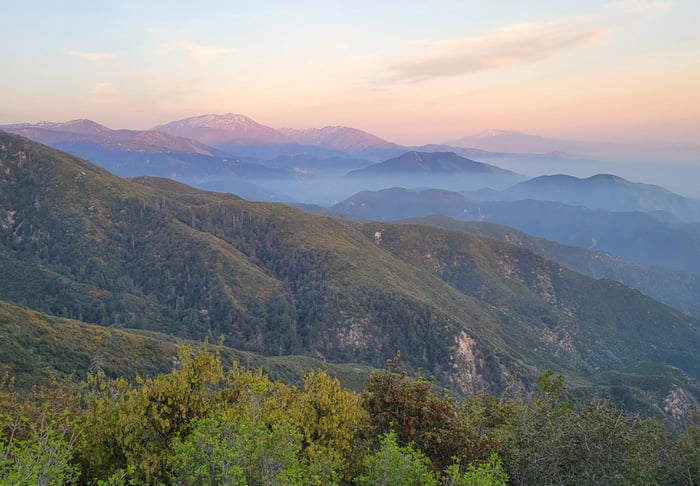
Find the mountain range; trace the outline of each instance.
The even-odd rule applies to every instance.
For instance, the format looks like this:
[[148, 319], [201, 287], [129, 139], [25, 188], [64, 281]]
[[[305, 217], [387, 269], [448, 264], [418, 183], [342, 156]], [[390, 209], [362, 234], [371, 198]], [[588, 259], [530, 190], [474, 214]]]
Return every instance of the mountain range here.
[[[250, 155], [250, 151], [264, 151], [264, 146], [269, 146], [269, 152], [277, 155], [293, 155], [364, 156], [374, 154], [372, 158], [387, 158], [406, 152], [409, 148], [386, 141], [376, 136], [355, 128], [339, 126], [328, 126], [323, 128], [299, 129], [286, 128], [276, 129], [263, 125], [244, 115], [229, 113], [220, 115], [214, 114], [196, 116], [159, 125], [150, 130], [113, 130], [92, 120], [80, 119], [64, 122], [23, 123], [0, 125], [0, 129], [19, 134], [48, 145], [70, 142], [93, 142], [105, 148], [133, 151], [162, 152], [213, 155]], [[489, 156], [489, 151], [474, 150], [480, 155]], [[442, 146], [426, 146], [426, 150], [433, 151]], [[223, 152], [212, 147], [223, 147], [229, 150]]]
[[532, 235], [555, 241], [559, 243], [591, 250], [602, 250], [636, 263], [659, 266], [700, 275], [700, 235], [680, 225], [663, 222], [653, 215], [641, 212], [617, 212], [567, 205], [556, 202], [529, 199], [509, 202], [497, 201], [476, 202], [459, 193], [436, 189], [416, 190], [393, 188], [377, 191], [363, 191], [333, 206], [332, 210], [337, 214], [350, 218], [387, 221], [435, 215], [443, 215], [465, 221], [480, 221], [496, 223], [512, 227]]
[[[0, 133], [0, 269], [4, 276], [0, 284], [0, 299], [57, 317], [70, 318], [118, 329], [136, 328], [191, 339], [223, 336], [228, 346], [270, 355], [304, 354], [330, 361], [380, 366], [398, 350], [410, 370], [422, 369], [459, 392], [531, 390], [537, 375], [547, 368], [563, 373], [581, 389], [608, 394], [646, 412], [663, 414], [666, 398], [677, 385], [697, 396], [692, 380], [700, 379], [700, 322], [618, 282], [592, 279], [552, 262], [525, 248], [474, 234], [424, 226], [378, 222], [361, 224], [308, 214], [282, 204], [249, 202], [230, 194], [205, 192], [171, 180], [148, 177], [124, 180], [84, 160], [14, 135]], [[465, 197], [443, 191], [448, 197]], [[616, 386], [608, 385], [614, 373]]]
[[[609, 211], [644, 211], [669, 224], [675, 223], [674, 231], [696, 233], [688, 223], [700, 219], [700, 202], [680, 196], [657, 186], [629, 182], [616, 176], [603, 174], [582, 179], [564, 175], [538, 177], [522, 182], [522, 177], [489, 164], [464, 158], [453, 152], [431, 152], [409, 151], [374, 165], [371, 160], [351, 156], [347, 152], [333, 156], [313, 154], [283, 155], [267, 160], [231, 155], [193, 140], [156, 131], [113, 130], [89, 120], [76, 120], [64, 123], [18, 124], [6, 127], [93, 161], [118, 175], [129, 177], [144, 175], [172, 178], [204, 189], [235, 193], [252, 200], [302, 202], [330, 205], [365, 189], [378, 190], [393, 186], [414, 187], [430, 187], [460, 191], [470, 198], [484, 202], [491, 201], [543, 200]], [[657, 238], [652, 245], [642, 237], [641, 246], [628, 237], [605, 242], [602, 229], [578, 231], [549, 204], [547, 211], [554, 217], [549, 226], [563, 223], [562, 228], [542, 228], [542, 223], [534, 221], [518, 228], [565, 243], [592, 249], [604, 249], [643, 264], [665, 265], [678, 270], [686, 270], [682, 255], [691, 254], [692, 241], [666, 252], [652, 247], [662, 242]], [[295, 141], [325, 146], [323, 150], [399, 147], [358, 130], [338, 127], [327, 127], [319, 130], [283, 130], [269, 140], [271, 145], [297, 137]], [[276, 132], [239, 114], [201, 116], [167, 124], [178, 129], [206, 130], [218, 134], [250, 141], [246, 136]], [[627, 219], [620, 227], [637, 230], [644, 222], [631, 223], [639, 216], [617, 217]], [[528, 203], [534, 212], [544, 207], [543, 203]], [[291, 146], [286, 143], [277, 145], [283, 152]], [[499, 222], [508, 223], [508, 215], [501, 215]], [[669, 256], [679, 250], [681, 257]], [[585, 218], [593, 218], [592, 213], [584, 213]], [[566, 214], [578, 211], [568, 208]], [[478, 189], [484, 187], [503, 189]]]
[[20, 124], [1, 126], [0, 129], [19, 134], [89, 160], [117, 175], [127, 177], [146, 175], [171, 178], [206, 188], [236, 193], [253, 200], [293, 200], [293, 197], [278, 193], [255, 183], [269, 179], [293, 179], [304, 176], [304, 172], [296, 171], [294, 167], [271, 166], [256, 158], [237, 156], [211, 147], [193, 139], [172, 135], [159, 131], [113, 130], [89, 120], [76, 120], [63, 123], [44, 122], [37, 124]]
[[62, 123], [45, 122], [36, 124], [20, 124], [0, 126], [0, 129], [19, 134], [48, 145], [65, 144], [81, 142], [91, 142], [106, 149], [125, 151], [165, 153], [176, 153], [192, 155], [221, 156], [227, 155], [193, 139], [170, 135], [161, 131], [149, 130], [145, 131], [133, 130], [113, 130], [90, 120], [80, 119]]
[[500, 192], [485, 193], [483, 199], [509, 201], [529, 199], [561, 202], [568, 205], [583, 206], [593, 209], [601, 209], [624, 212], [635, 211], [658, 213], [660, 217], [668, 216], [679, 221], [692, 222], [700, 222], [700, 201], [678, 195], [659, 186], [631, 182], [612, 174], [600, 174], [586, 178], [579, 178], [561, 174], [536, 177], [520, 183]]
[[244, 115], [229, 113], [220, 115], [212, 114], [192, 117], [156, 126], [154, 130], [190, 138], [235, 154], [268, 158], [272, 158], [282, 155], [345, 156], [368, 159], [376, 162], [399, 156], [408, 151], [434, 152], [439, 151], [452, 151], [467, 157], [476, 156], [484, 158], [522, 156], [522, 153], [513, 154], [505, 150], [488, 151], [462, 145], [434, 144], [419, 146], [404, 146], [383, 140], [379, 137], [355, 128], [340, 126], [328, 126], [321, 128], [301, 129], [283, 128], [277, 129], [257, 123]]
[[[304, 130], [282, 129], [278, 130], [262, 125], [243, 115], [227, 114], [198, 116], [162, 125], [151, 131], [113, 130], [89, 120], [75, 120], [70, 122], [8, 125], [0, 128], [20, 134], [87, 159], [122, 177], [145, 175], [172, 178], [204, 189], [235, 193], [252, 200], [303, 202], [331, 204], [366, 188], [379, 189], [396, 185], [419, 186], [426, 184], [424, 173], [416, 172], [415, 153], [426, 159], [431, 158], [431, 185], [448, 189], [463, 190], [492, 186], [502, 189], [522, 180], [521, 176], [488, 164], [469, 160], [449, 152], [437, 156], [396, 145], [357, 129], [346, 127], [331, 127]], [[384, 163], [351, 181], [343, 176], [349, 172], [366, 169], [378, 159]], [[483, 151], [464, 150], [486, 158], [490, 155]], [[392, 174], [381, 174], [387, 167], [393, 167]]]
[[230, 113], [221, 115], [210, 114], [192, 117], [156, 126], [153, 130], [194, 139], [230, 153], [246, 156], [270, 158], [286, 155], [347, 156], [367, 158], [381, 158], [388, 154], [397, 154], [406, 150], [402, 147], [360, 130], [348, 127], [326, 127], [319, 129], [308, 129], [302, 130], [286, 128], [276, 129], [258, 123], [244, 115]]
[[[284, 155], [345, 156], [365, 158], [375, 162], [398, 156], [408, 151], [435, 152], [454, 152], [464, 157], [495, 160], [518, 160], [521, 168], [509, 167], [519, 172], [544, 164], [548, 165], [589, 157], [585, 163], [620, 168], [605, 158], [632, 158], [639, 160], [697, 160], [698, 146], [675, 146], [646, 143], [629, 144], [563, 140], [526, 134], [509, 130], [488, 130], [445, 143], [416, 146], [402, 146], [355, 128], [340, 126], [307, 129], [273, 128], [259, 123], [244, 115], [229, 113], [201, 115], [161, 124], [151, 130], [192, 139], [202, 144], [222, 149], [230, 155], [268, 159]], [[88, 120], [74, 120], [66, 123], [44, 122], [34, 124], [26, 123], [0, 126], [4, 130], [13, 132], [24, 130], [23, 134], [43, 143], [53, 143], [43, 131], [63, 131], [95, 136], [94, 126], [107, 128]], [[118, 145], [128, 148], [129, 144], [121, 140]]]

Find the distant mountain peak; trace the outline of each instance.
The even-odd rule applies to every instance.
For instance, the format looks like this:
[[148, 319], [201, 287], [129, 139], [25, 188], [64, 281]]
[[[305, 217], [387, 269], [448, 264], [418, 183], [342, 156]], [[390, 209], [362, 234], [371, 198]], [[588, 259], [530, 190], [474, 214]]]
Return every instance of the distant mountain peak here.
[[83, 133], [87, 131], [95, 132], [96, 133], [110, 131], [110, 128], [98, 123], [88, 119], [75, 119], [67, 122], [56, 124], [56, 128], [63, 128], [68, 131], [72, 131], [78, 133]]
[[7, 125], [6, 128], [20, 130], [42, 129], [56, 131], [61, 131], [84, 134], [97, 134], [110, 131], [108, 127], [88, 119], [77, 119], [65, 122], [58, 122], [42, 121], [34, 124], [30, 123], [23, 123], [11, 125]]
[[201, 115], [180, 120], [166, 124], [170, 126], [182, 126], [212, 128], [223, 130], [232, 130], [244, 127], [250, 127], [261, 126], [250, 118], [244, 115], [232, 113], [224, 114], [209, 114]]
[[396, 145], [371, 134], [358, 129], [344, 126], [326, 126], [319, 129], [315, 128], [303, 129], [282, 128], [279, 131], [296, 143], [303, 145], [321, 146], [328, 149], [346, 151], [351, 153], [369, 149], [381, 149], [396, 148]]
[[618, 176], [611, 174], [596, 174], [585, 179], [592, 182], [609, 182], [622, 183], [631, 184], [631, 182]]
[[408, 160], [412, 159], [429, 164], [434, 164], [437, 162], [447, 161], [454, 162], [465, 162], [471, 164], [485, 165], [459, 155], [452, 151], [434, 152], [426, 152], [414, 150], [407, 152], [400, 156], [391, 160]]
[[418, 174], [499, 174], [517, 176], [515, 173], [487, 164], [475, 161], [461, 156], [453, 152], [423, 152], [412, 150], [399, 156], [371, 166], [365, 169], [351, 172], [354, 176], [360, 175], [413, 173]]
[[500, 136], [523, 136], [523, 135], [527, 136], [526, 134], [512, 130], [488, 129], [486, 129], [473, 136], [483, 138], [488, 138]]
[[154, 130], [194, 139], [209, 145], [273, 144], [288, 143], [289, 139], [282, 133], [270, 127], [258, 123], [247, 116], [233, 113], [225, 114], [209, 114], [197, 116], [175, 121], [154, 127]]

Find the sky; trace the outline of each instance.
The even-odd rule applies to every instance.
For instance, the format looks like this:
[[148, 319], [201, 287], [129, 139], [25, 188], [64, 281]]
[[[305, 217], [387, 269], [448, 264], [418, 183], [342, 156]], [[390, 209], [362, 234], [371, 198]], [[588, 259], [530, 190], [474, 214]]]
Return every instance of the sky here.
[[35, 0], [26, 2], [5, 2], [0, 19], [0, 96], [0, 124], [88, 118], [113, 128], [145, 129], [167, 122], [208, 113], [239, 113], [270, 127], [310, 128], [337, 125], [356, 127], [394, 142], [406, 144], [440, 143], [493, 128], [573, 140], [642, 141], [700, 146], [700, 0], [484, 0], [264, 1]]

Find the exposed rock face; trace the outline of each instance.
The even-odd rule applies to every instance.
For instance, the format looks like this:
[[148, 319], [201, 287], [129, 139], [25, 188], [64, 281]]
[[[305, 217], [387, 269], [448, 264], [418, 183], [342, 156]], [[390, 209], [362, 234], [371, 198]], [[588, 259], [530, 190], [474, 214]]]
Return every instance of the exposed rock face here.
[[464, 393], [473, 394], [484, 390], [487, 386], [482, 376], [478, 373], [477, 364], [479, 357], [479, 351], [477, 341], [463, 330], [455, 338], [451, 359], [452, 365], [452, 371], [451, 380], [458, 389]]
[[663, 402], [663, 412], [670, 418], [673, 423], [683, 423], [690, 415], [691, 410], [697, 407], [698, 403], [688, 391], [674, 384], [671, 390]]

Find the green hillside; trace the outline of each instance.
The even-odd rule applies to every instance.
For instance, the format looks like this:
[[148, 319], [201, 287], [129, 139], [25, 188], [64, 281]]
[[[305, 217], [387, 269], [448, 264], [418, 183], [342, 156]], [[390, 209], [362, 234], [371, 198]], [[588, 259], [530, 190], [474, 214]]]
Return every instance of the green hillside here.
[[[59, 316], [119, 327], [140, 328], [196, 339], [223, 335], [230, 346], [270, 354], [306, 354], [334, 361], [352, 361], [380, 366], [398, 350], [404, 351], [407, 366], [426, 369], [460, 389], [482, 389], [498, 385], [515, 366], [511, 355], [504, 355], [505, 365], [495, 356], [501, 346], [487, 343], [496, 320], [490, 311], [439, 280], [390, 256], [358, 231], [330, 218], [313, 217], [288, 206], [245, 202], [234, 196], [203, 192], [168, 180], [152, 179], [122, 180], [81, 160], [15, 136], [1, 136], [2, 166], [0, 217], [3, 221], [3, 273], [14, 276], [4, 284], [0, 297]], [[455, 339], [467, 325], [480, 332], [471, 355], [455, 356]], [[521, 365], [524, 376], [534, 377], [537, 370]], [[476, 365], [473, 356], [485, 356]]]
[[[620, 372], [622, 386], [636, 397], [653, 388], [656, 394], [641, 401], [657, 403], [669, 394], [674, 383], [693, 391], [684, 373], [694, 379], [700, 378], [699, 322], [615, 282], [593, 280], [565, 269], [526, 249], [477, 236], [425, 227], [383, 224], [356, 226], [328, 217], [313, 216], [281, 204], [248, 202], [232, 195], [200, 191], [169, 180], [152, 178], [120, 179], [79, 159], [16, 136], [0, 134], [0, 273], [0, 299], [53, 315], [106, 326], [111, 333], [127, 327], [198, 341], [223, 337], [225, 345], [244, 351], [281, 356], [285, 367], [305, 369], [305, 358], [286, 358], [296, 354], [331, 362], [380, 367], [399, 350], [408, 370], [420, 369], [458, 392], [530, 391], [536, 378], [545, 368], [563, 372], [577, 387], [600, 389], [599, 373]], [[645, 367], [674, 378], [661, 388], [635, 371]], [[89, 350], [75, 355], [85, 364], [93, 358]], [[668, 374], [668, 365], [679, 371]]]
[[383, 248], [407, 262], [432, 272], [459, 290], [496, 310], [501, 324], [508, 327], [503, 333], [505, 341], [524, 352], [531, 350], [533, 359], [545, 360], [592, 374], [599, 370], [630, 368], [642, 362], [666, 362], [685, 370], [695, 377], [700, 376], [696, 350], [700, 347], [699, 322], [616, 282], [590, 279], [543, 258], [527, 249], [471, 234], [412, 225], [373, 223], [362, 226], [363, 231]]
[[[3, 372], [14, 378], [16, 389], [27, 391], [33, 385], [47, 386], [54, 380], [84, 380], [87, 374], [103, 371], [108, 378], [123, 377], [133, 380], [137, 376], [154, 376], [172, 371], [178, 355], [178, 346], [185, 345], [195, 348], [205, 347], [204, 343], [193, 342], [158, 333], [118, 329], [50, 316], [0, 301], [0, 363]], [[261, 369], [271, 378], [297, 385], [301, 383], [304, 376], [313, 370], [323, 370], [331, 376], [336, 377], [349, 389], [360, 390], [374, 368], [353, 364], [333, 364], [302, 356], [267, 357], [230, 348], [208, 345], [212, 350], [217, 349], [225, 363], [237, 362], [251, 370]]]
[[689, 273], [629, 262], [613, 255], [600, 251], [595, 252], [572, 246], [563, 245], [543, 238], [538, 238], [509, 227], [497, 224], [473, 221], [461, 221], [445, 216], [436, 215], [405, 220], [401, 222], [426, 225], [478, 234], [501, 240], [509, 243], [527, 248], [548, 259], [561, 264], [570, 269], [594, 278], [602, 278], [618, 281], [630, 287], [638, 289], [655, 299], [680, 310], [696, 318], [700, 318], [700, 301], [697, 297], [700, 293], [700, 276]]

